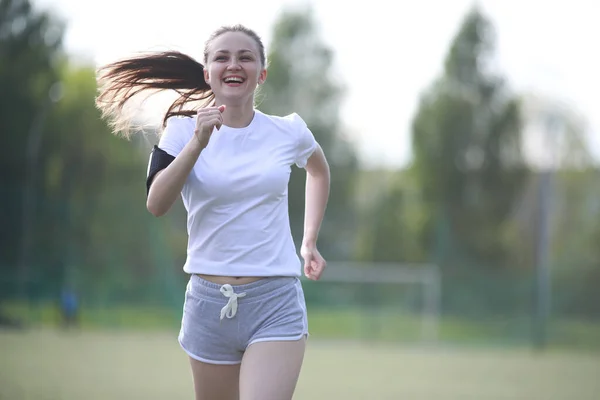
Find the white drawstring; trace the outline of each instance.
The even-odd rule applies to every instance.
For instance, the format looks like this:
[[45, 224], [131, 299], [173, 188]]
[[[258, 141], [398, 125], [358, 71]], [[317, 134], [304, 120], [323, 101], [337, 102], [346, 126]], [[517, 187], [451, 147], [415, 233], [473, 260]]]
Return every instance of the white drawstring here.
[[224, 284], [220, 289], [220, 291], [224, 296], [229, 298], [228, 302], [221, 310], [220, 319], [222, 320], [225, 316], [230, 319], [236, 315], [238, 305], [237, 300], [239, 297], [243, 297], [247, 294], [245, 293], [236, 294], [233, 290], [233, 287], [229, 284]]

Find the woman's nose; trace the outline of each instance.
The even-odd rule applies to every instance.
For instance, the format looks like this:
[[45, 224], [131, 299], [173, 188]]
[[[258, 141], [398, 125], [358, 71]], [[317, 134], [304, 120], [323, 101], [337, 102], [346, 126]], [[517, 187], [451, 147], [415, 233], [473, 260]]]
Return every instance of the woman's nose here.
[[240, 65], [237, 59], [235, 58], [231, 58], [231, 60], [228, 65], [228, 69], [235, 70], [240, 69]]

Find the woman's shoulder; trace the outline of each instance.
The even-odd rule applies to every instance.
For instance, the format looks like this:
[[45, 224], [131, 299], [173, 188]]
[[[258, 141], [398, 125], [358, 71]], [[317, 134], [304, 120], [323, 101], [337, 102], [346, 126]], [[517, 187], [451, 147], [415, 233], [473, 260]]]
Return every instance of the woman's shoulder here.
[[195, 127], [195, 117], [183, 116], [175, 115], [177, 116], [171, 116], [166, 120], [161, 136], [180, 136], [187, 137], [192, 135]]
[[264, 121], [276, 128], [292, 133], [292, 134], [297, 132], [306, 126], [306, 124], [302, 118], [298, 113], [294, 112], [284, 115], [278, 115], [265, 113], [257, 109], [256, 111]]
[[158, 146], [173, 156], [177, 156], [189, 140], [193, 137], [195, 124], [195, 120], [191, 117], [172, 116], [167, 119], [165, 126], [159, 136], [159, 142]]
[[194, 116], [174, 115], [167, 118], [165, 125], [165, 129], [171, 128], [174, 129], [182, 129], [186, 130], [191, 127], [193, 128], [195, 125], [196, 117]]

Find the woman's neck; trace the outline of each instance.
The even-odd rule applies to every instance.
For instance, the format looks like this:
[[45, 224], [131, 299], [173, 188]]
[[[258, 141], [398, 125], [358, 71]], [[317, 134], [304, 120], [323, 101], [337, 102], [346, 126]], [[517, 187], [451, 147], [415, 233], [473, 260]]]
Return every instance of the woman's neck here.
[[252, 121], [254, 117], [254, 108], [252, 103], [242, 105], [226, 105], [226, 109], [223, 113], [223, 125], [233, 128], [243, 128], [248, 126]]

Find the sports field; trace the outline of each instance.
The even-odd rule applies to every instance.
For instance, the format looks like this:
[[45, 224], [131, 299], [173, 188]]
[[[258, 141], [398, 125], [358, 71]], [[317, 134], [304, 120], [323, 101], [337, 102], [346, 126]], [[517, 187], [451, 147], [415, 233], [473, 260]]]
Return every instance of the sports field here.
[[[554, 352], [537, 355], [527, 350], [485, 349], [434, 349], [335, 342], [320, 342], [311, 338], [303, 371], [295, 399], [314, 400], [382, 400], [386, 399], [429, 400], [596, 400], [600, 398], [600, 359], [599, 354]], [[176, 341], [176, 333], [102, 332], [97, 331], [71, 332], [42, 330], [25, 332], [13, 331], [0, 332], [0, 400], [72, 400], [193, 399], [193, 394], [187, 360]]]

